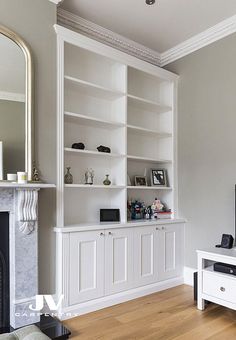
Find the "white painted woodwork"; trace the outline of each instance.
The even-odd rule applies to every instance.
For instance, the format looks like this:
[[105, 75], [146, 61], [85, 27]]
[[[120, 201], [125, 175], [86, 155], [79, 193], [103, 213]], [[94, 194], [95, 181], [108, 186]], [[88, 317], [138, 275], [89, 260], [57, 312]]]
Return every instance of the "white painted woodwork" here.
[[216, 275], [219, 274], [213, 271], [204, 271], [203, 274], [203, 288], [202, 290], [204, 294], [210, 295], [219, 299], [236, 304], [236, 281], [235, 277], [228, 275]]
[[[181, 270], [183, 264], [180, 250], [183, 246], [183, 220], [178, 219], [177, 199], [176, 130], [176, 93], [178, 76], [142, 61], [74, 32], [56, 25], [58, 44], [58, 68], [57, 109], [58, 113], [57, 128], [58, 137], [57, 166], [57, 233], [57, 295], [65, 294], [62, 311], [69, 312], [75, 311], [82, 313], [174, 286], [183, 282]], [[127, 201], [130, 197], [139, 198], [150, 205], [157, 196], [173, 210], [173, 219], [159, 221], [127, 221]], [[151, 169], [164, 168], [168, 171], [168, 186], [164, 188], [151, 187], [150, 176]], [[121, 223], [100, 224], [99, 212], [103, 208], [120, 208]], [[148, 186], [144, 188], [134, 187], [134, 175], [144, 175], [146, 171]], [[94, 184], [92, 186], [84, 184], [84, 174], [89, 167], [95, 170]], [[73, 178], [73, 184], [64, 184], [65, 167], [70, 167]], [[101, 144], [111, 147], [111, 154], [99, 153], [96, 148]], [[74, 142], [83, 142], [86, 150], [77, 150], [70, 148]], [[111, 186], [103, 186], [106, 173], [110, 176]], [[131, 185], [127, 186], [127, 172], [131, 178]]]
[[180, 224], [173, 227], [172, 225], [164, 226], [158, 226], [158, 231], [160, 236], [158, 238], [158, 246], [160, 259], [159, 264], [159, 277], [164, 280], [174, 277], [181, 276], [183, 275], [183, 257], [184, 235], [184, 226]]
[[134, 278], [136, 286], [140, 286], [154, 283], [154, 282], [158, 281], [158, 264], [160, 253], [158, 247], [158, 240], [159, 234], [156, 226], [152, 226], [150, 227], [142, 227], [134, 229]]
[[[171, 73], [137, 59], [57, 25], [55, 27], [58, 34], [58, 156], [57, 225], [61, 227], [73, 224], [99, 223], [99, 208], [120, 208], [122, 224], [127, 222], [126, 202], [129, 197], [142, 199], [148, 204], [152, 203], [155, 197], [162, 199], [173, 211], [173, 218], [177, 218], [176, 144], [175, 121], [177, 76]], [[150, 180], [150, 172], [151, 168], [165, 168], [168, 172], [168, 185], [171, 189], [157, 190], [154, 196]], [[134, 175], [142, 175], [147, 169], [148, 190], [141, 190], [134, 186]], [[84, 185], [84, 180], [85, 171], [89, 168], [95, 169], [94, 186], [90, 187]], [[70, 166], [74, 181], [72, 185], [64, 185], [64, 175], [66, 166]], [[97, 148], [101, 144], [111, 147], [111, 154], [98, 153]], [[86, 150], [75, 150], [70, 147], [76, 142], [83, 142]], [[109, 188], [103, 186], [103, 181], [108, 173], [112, 183]], [[127, 187], [127, 172], [131, 178], [131, 187]], [[99, 190], [99, 201], [94, 194], [94, 189]]]
[[[196, 27], [191, 20], [191, 25], [187, 24], [188, 30], [184, 28], [184, 32], [188, 33], [187, 41], [182, 35], [182, 39], [171, 44], [168, 49], [163, 49], [162, 53], [157, 52], [160, 46], [158, 42], [156, 34], [151, 35], [149, 34], [138, 34], [138, 37], [142, 36], [145, 37], [145, 45], [137, 43], [138, 39], [133, 37], [132, 40], [105, 28], [107, 26], [113, 27], [110, 25], [99, 25], [95, 24], [90, 15], [85, 20], [85, 15], [79, 16], [75, 13], [74, 9], [68, 7], [69, 2], [66, 2], [68, 11], [62, 8], [58, 8], [58, 22], [64, 26], [69, 27], [76, 31], [126, 53], [155, 65], [162, 67], [181, 58], [232, 34], [236, 32], [236, 20], [235, 11], [221, 4], [228, 14], [223, 15], [224, 10], [218, 11], [212, 11], [212, 6], [209, 2], [209, 11], [210, 15], [221, 12], [222, 19], [217, 18], [215, 26], [209, 27], [201, 32], [193, 32], [193, 34], [189, 34], [190, 27]], [[166, 39], [166, 35], [161, 34], [167, 30], [163, 28], [163, 21], [168, 27], [171, 39], [175, 39], [177, 35], [173, 35], [172, 27], [157, 6], [157, 10], [161, 15], [163, 20], [158, 20], [157, 15], [152, 15], [155, 20], [155, 24], [162, 24], [162, 28], [151, 29], [154, 32], [160, 32], [162, 39]], [[147, 47], [147, 37], [154, 37], [157, 48], [151, 49]], [[135, 20], [138, 26], [138, 30], [135, 30], [133, 25], [129, 23], [129, 27], [132, 27], [132, 34], [137, 33], [141, 26], [139, 20]], [[198, 27], [202, 27], [199, 23], [199, 19], [196, 15], [196, 8], [192, 7]], [[142, 12], [142, 20], [145, 26], [150, 32], [150, 22], [147, 28], [146, 22], [143, 18]], [[176, 4], [182, 15], [184, 13], [176, 0]], [[201, 7], [198, 6], [200, 10], [201, 20], [207, 18], [207, 16], [202, 17]], [[173, 9], [173, 3], [167, 3], [167, 6], [172, 5], [171, 12], [176, 13]], [[88, 3], [84, 2], [87, 11], [94, 12], [89, 10]], [[170, 10], [166, 7], [166, 13], [169, 19]], [[189, 14], [187, 19], [193, 19], [193, 15]], [[139, 6], [145, 6], [144, 2], [140, 2]], [[188, 1], [186, 3], [194, 6], [196, 5]], [[78, 5], [80, 6], [80, 15], [81, 15], [81, 1]], [[151, 15], [147, 9], [148, 19]], [[105, 1], [104, 2], [107, 12], [107, 5]], [[232, 1], [233, 7], [236, 5]], [[121, 8], [124, 6], [119, 3]], [[111, 7], [113, 12], [115, 8]], [[57, 0], [49, 0], [52, 1], [59, 1]], [[128, 11], [127, 6], [125, 11]], [[120, 15], [118, 17], [120, 21]], [[114, 19], [112, 15], [113, 23]], [[127, 29], [124, 31], [127, 33]]]
[[126, 222], [128, 223], [114, 222], [96, 223], [85, 223], [81, 224], [77, 223], [76, 224], [68, 225], [62, 228], [58, 227], [55, 227], [54, 230], [57, 233], [70, 233], [74, 232], [91, 231], [103, 229], [106, 230], [110, 229], [138, 227], [146, 227], [158, 225], [158, 226], [167, 225], [183, 224], [186, 222], [185, 219], [166, 219], [165, 221], [161, 219], [157, 219], [159, 220], [133, 220]]
[[198, 260], [198, 310], [205, 310], [205, 300], [236, 310], [236, 277], [230, 274], [215, 272], [213, 268], [213, 262], [219, 262], [227, 264], [236, 265], [236, 248], [229, 249], [219, 248], [214, 248], [210, 249], [202, 250], [197, 250]]
[[92, 232], [87, 232], [70, 234], [70, 296], [69, 303], [71, 305], [85, 301], [98, 298], [104, 295], [104, 238], [105, 236], [103, 231], [96, 231]]
[[130, 228], [125, 228], [123, 229], [113, 229], [106, 231], [105, 250], [105, 291], [106, 295], [117, 293], [121, 291], [130, 289], [133, 284], [133, 230]]
[[[63, 307], [68, 311], [78, 310], [80, 313], [80, 309], [91, 311], [98, 304], [104, 305], [104, 298], [112, 305], [116, 300], [116, 296], [128, 301], [134, 292], [140, 296], [159, 290], [160, 285], [163, 289], [183, 282], [182, 274], [183, 262], [183, 258], [180, 249], [183, 249], [183, 240], [182, 238], [184, 226], [182, 223], [169, 223], [166, 224], [149, 226], [142, 223], [138, 226], [125, 225], [122, 229], [118, 226], [104, 229], [102, 225], [100, 229], [87, 231], [78, 231], [74, 232], [74, 229], [69, 229], [65, 233], [65, 228], [61, 228], [61, 232], [57, 229], [58, 259], [58, 263], [60, 278], [60, 288], [65, 296]], [[170, 233], [170, 239], [166, 236], [165, 248], [163, 245], [164, 233]], [[173, 242], [173, 233], [176, 235]]]

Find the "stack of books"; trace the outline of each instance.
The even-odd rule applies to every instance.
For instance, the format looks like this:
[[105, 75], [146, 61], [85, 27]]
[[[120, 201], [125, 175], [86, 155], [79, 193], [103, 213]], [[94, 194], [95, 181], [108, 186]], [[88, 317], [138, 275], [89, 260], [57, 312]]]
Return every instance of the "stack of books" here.
[[170, 211], [166, 212], [160, 212], [156, 213], [156, 218], [159, 219], [170, 219], [172, 214], [172, 212]]

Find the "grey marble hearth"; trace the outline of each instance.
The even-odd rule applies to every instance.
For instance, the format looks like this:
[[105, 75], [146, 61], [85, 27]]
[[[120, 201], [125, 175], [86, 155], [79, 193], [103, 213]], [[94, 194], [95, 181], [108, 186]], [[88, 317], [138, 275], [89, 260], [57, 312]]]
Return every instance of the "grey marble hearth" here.
[[31, 304], [35, 307], [35, 297], [38, 293], [38, 211], [37, 207], [38, 203], [38, 192], [40, 188], [32, 186], [28, 187], [24, 187], [4, 188], [0, 187], [0, 212], [9, 212], [10, 245], [9, 243], [10, 255], [10, 323], [13, 328], [17, 328], [40, 321], [40, 317], [37, 313], [30, 310], [29, 307]]

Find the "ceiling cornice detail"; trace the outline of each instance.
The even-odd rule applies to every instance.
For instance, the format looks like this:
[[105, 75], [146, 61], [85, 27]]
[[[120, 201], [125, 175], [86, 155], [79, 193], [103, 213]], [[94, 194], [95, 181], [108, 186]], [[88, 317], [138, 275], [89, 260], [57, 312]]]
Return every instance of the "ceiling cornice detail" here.
[[58, 23], [68, 28], [72, 28], [78, 32], [110, 46], [117, 49], [143, 60], [155, 65], [160, 66], [161, 58], [160, 54], [144, 46], [111, 31], [69, 12], [59, 8], [58, 11]]
[[235, 15], [204, 31], [185, 41], [181, 43], [161, 54], [161, 66], [164, 66], [196, 51], [215, 42], [232, 34], [236, 32], [236, 15]]
[[[157, 52], [131, 40], [80, 17], [65, 10], [58, 8], [57, 16], [58, 24], [74, 30], [96, 40], [143, 60], [155, 65], [162, 67], [194, 52], [200, 49], [232, 34], [236, 32], [236, 15], [229, 18], [206, 30], [162, 53]], [[60, 2], [60, 0], [49, 0], [53, 2]]]
[[48, 0], [51, 2], [57, 5], [58, 5], [65, 0]]

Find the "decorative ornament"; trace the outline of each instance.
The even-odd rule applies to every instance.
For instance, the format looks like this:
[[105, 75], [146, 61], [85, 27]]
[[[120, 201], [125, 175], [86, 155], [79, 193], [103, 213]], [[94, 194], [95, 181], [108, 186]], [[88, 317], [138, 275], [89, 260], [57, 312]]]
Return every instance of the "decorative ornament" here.
[[33, 170], [32, 181], [35, 182], [41, 182], [41, 180], [39, 176], [39, 171], [36, 166], [36, 164], [34, 161], [33, 166]]
[[73, 149], [77, 149], [84, 150], [85, 149], [85, 145], [84, 144], [80, 142], [81, 143], [73, 143], [72, 146]]
[[34, 231], [37, 221], [38, 217], [37, 215], [38, 193], [38, 189], [29, 190], [19, 190], [18, 201], [18, 213], [19, 225], [19, 229], [23, 234], [27, 235]]
[[93, 185], [94, 176], [95, 174], [94, 170], [91, 168], [89, 169], [87, 169], [85, 173], [85, 184], [88, 185]]
[[103, 182], [104, 185], [107, 186], [111, 185], [111, 182], [109, 178], [109, 176], [107, 173], [105, 180]]
[[101, 145], [98, 147], [97, 146], [97, 150], [100, 152], [109, 153], [111, 153], [111, 149], [108, 147]]
[[73, 182], [73, 177], [70, 171], [71, 167], [67, 167], [67, 169], [66, 167], [67, 171], [65, 175], [64, 180], [65, 184], [72, 184]]

